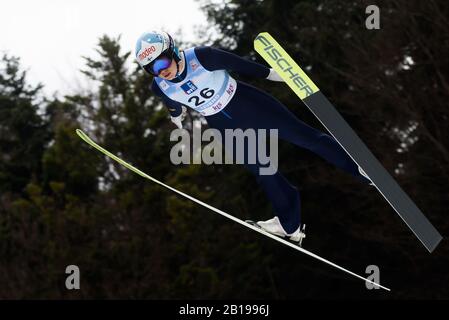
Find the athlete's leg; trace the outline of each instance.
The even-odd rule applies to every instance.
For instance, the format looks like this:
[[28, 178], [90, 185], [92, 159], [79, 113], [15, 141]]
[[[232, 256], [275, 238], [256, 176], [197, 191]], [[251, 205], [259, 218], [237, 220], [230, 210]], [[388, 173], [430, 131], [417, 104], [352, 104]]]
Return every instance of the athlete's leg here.
[[[258, 161], [255, 163], [248, 163], [248, 150], [247, 145], [244, 151], [245, 167], [254, 175], [258, 183], [263, 189], [269, 200], [284, 229], [288, 233], [292, 233], [296, 231], [300, 225], [300, 195], [298, 189], [289, 183], [285, 177], [278, 171], [272, 175], [261, 175], [260, 170], [262, 166]], [[224, 129], [235, 129], [237, 128], [246, 129], [240, 120], [243, 120], [233, 112], [235, 106], [228, 109], [228, 115], [217, 114], [206, 118], [210, 127], [218, 129], [224, 138]], [[233, 144], [233, 157], [235, 162], [236, 154], [236, 146]], [[232, 121], [228, 116], [230, 112], [233, 116]], [[257, 155], [257, 147], [255, 150]]]
[[287, 233], [292, 233], [296, 231], [300, 225], [301, 222], [300, 217], [300, 195], [298, 189], [289, 183], [285, 177], [278, 171], [273, 175], [261, 175], [259, 172], [259, 165], [255, 164], [251, 165], [245, 165], [254, 175], [258, 183], [262, 188], [270, 201], [273, 207], [275, 213], [278, 217], [284, 229]]

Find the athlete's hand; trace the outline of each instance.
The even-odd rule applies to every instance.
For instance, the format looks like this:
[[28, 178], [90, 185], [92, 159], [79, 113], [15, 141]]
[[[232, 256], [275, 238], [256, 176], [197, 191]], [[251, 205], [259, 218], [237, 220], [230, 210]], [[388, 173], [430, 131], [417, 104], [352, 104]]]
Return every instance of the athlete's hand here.
[[186, 107], [184, 106], [182, 106], [182, 111], [180, 115], [176, 117], [171, 117], [171, 121], [180, 129], [184, 128], [183, 127], [182, 122], [185, 118], [187, 111]]
[[273, 81], [281, 82], [285, 82], [284, 81], [275, 70], [271, 68], [270, 71], [270, 72], [266, 79]]

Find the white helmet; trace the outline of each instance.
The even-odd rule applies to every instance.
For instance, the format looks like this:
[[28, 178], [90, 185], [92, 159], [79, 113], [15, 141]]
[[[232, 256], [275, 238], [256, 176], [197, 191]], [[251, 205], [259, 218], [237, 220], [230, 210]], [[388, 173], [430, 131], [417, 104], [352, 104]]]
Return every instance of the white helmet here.
[[149, 73], [157, 76], [160, 71], [168, 67], [171, 63], [173, 58], [177, 64], [179, 70], [178, 64], [181, 59], [180, 58], [178, 49], [175, 45], [174, 41], [168, 33], [159, 31], [152, 31], [150, 32], [146, 32], [139, 37], [136, 43], [135, 57], [140, 66]]

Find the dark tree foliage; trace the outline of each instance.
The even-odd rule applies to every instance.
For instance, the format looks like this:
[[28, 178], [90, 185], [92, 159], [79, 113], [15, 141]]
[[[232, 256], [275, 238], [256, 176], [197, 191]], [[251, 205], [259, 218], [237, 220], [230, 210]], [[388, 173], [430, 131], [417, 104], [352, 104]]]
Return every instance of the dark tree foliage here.
[[40, 85], [33, 87], [26, 83], [26, 71], [20, 70], [20, 62], [19, 58], [4, 55], [1, 60], [0, 79], [0, 195], [11, 192], [22, 193], [27, 183], [33, 179], [38, 179], [41, 173], [41, 159], [45, 144], [48, 140], [48, 127], [38, 114], [39, 101], [41, 103]]

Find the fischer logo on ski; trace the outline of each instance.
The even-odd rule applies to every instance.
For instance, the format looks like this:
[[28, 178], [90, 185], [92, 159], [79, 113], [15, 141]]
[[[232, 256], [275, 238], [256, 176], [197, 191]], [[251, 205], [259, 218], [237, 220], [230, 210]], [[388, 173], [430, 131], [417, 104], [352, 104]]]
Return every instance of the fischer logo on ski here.
[[294, 86], [292, 88], [298, 96], [302, 99], [316, 93], [319, 89], [302, 70], [296, 64], [286, 52], [277, 43], [268, 33], [262, 33], [257, 36], [256, 41], [260, 41], [263, 46], [263, 51], [267, 54], [262, 56], [268, 61], [267, 58], [271, 61], [270, 65], [276, 63], [277, 68], [276, 70], [282, 78], [282, 74], [288, 76]]

